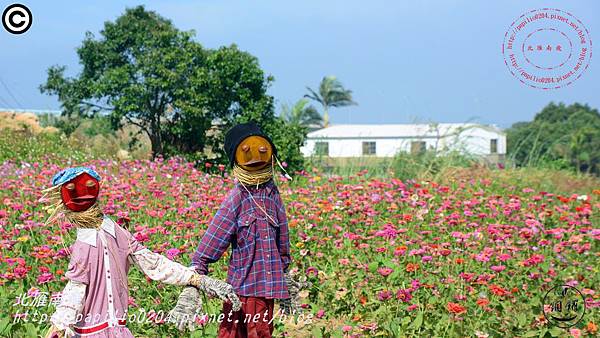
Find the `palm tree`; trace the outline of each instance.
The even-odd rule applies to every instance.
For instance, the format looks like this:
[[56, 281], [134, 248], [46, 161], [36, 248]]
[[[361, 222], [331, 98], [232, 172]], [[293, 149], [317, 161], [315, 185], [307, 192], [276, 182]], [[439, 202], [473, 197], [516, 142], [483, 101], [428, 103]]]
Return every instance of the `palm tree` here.
[[358, 104], [352, 100], [352, 91], [345, 89], [339, 80], [334, 76], [325, 76], [322, 80], [320, 84], [318, 93], [309, 87], [306, 88], [310, 93], [303, 96], [320, 103], [323, 107], [323, 126], [326, 127], [329, 125], [329, 107], [340, 107]]
[[322, 118], [315, 107], [309, 104], [309, 100], [304, 98], [298, 100], [292, 107], [284, 103], [281, 107], [281, 118], [287, 123], [304, 127], [310, 130], [317, 129], [322, 127]]

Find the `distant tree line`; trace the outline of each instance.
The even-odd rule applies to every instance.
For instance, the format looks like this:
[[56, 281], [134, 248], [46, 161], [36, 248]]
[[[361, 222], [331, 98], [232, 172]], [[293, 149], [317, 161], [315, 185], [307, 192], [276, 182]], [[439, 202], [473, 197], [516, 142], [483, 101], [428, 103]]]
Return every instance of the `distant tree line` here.
[[597, 109], [593, 109], [588, 106], [577, 103], [570, 105], [550, 103], [539, 112], [531, 122], [518, 122], [507, 130], [508, 153], [518, 166], [534, 166], [547, 165], [560, 168], [571, 168], [581, 172], [600, 175], [600, 115]]

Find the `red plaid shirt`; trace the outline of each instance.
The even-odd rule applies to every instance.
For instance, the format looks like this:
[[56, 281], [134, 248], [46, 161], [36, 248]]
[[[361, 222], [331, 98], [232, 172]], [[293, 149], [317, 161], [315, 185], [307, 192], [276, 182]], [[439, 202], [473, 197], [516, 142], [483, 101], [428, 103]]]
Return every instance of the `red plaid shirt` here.
[[[227, 280], [234, 288], [238, 295], [282, 299], [289, 298], [288, 290], [284, 275], [290, 263], [288, 226], [285, 210], [278, 190], [272, 180], [257, 187], [247, 187], [248, 191], [239, 183], [230, 191], [212, 220], [193, 257], [192, 264], [200, 274], [208, 274], [208, 264], [217, 261], [231, 243], [232, 251], [230, 259]], [[276, 224], [256, 205], [257, 203], [269, 214]], [[248, 192], [252, 193], [252, 199]]]

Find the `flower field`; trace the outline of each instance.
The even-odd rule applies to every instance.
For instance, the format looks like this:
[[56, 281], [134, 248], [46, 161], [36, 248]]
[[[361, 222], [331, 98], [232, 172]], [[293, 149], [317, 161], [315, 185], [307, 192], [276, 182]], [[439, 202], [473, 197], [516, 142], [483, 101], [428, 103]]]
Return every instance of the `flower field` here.
[[[275, 322], [277, 333], [287, 332], [289, 336], [380, 336], [518, 337], [599, 336], [600, 276], [600, 190], [582, 191], [580, 195], [562, 195], [485, 179], [457, 181], [451, 185], [386, 178], [372, 178], [362, 171], [351, 177], [326, 176], [316, 170], [296, 176], [293, 182], [277, 181], [287, 208], [293, 251], [293, 268], [312, 283], [302, 294], [305, 310], [304, 321]], [[34, 336], [46, 330], [44, 318], [53, 312], [53, 300], [65, 284], [63, 277], [68, 261], [68, 247], [76, 235], [68, 224], [47, 226], [43, 223], [47, 215], [37, 201], [59, 167], [48, 163], [17, 164], [7, 163], [0, 166], [0, 336]], [[187, 265], [205, 228], [232, 184], [225, 172], [209, 174], [177, 159], [159, 161], [89, 162], [103, 176], [101, 198], [105, 212], [126, 226], [148, 247]], [[179, 336], [173, 326], [164, 322], [162, 315], [176, 303], [180, 288], [149, 282], [137, 269], [130, 272], [130, 314], [138, 314], [146, 320], [127, 324], [137, 337]], [[586, 313], [580, 322], [571, 328], [561, 329], [547, 322], [542, 312], [542, 301], [547, 291], [558, 283], [576, 287], [585, 299]], [[217, 323], [204, 323], [192, 336], [215, 336]], [[225, 278], [227, 256], [212, 266], [214, 277]], [[206, 302], [204, 311], [219, 314], [220, 304], [214, 300]]]

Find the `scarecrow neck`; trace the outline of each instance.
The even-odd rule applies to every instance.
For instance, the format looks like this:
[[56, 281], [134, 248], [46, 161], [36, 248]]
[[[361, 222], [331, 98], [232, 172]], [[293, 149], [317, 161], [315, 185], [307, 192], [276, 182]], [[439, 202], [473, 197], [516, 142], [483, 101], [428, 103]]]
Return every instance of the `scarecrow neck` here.
[[102, 223], [104, 217], [102, 211], [98, 205], [98, 202], [91, 207], [85, 211], [77, 212], [69, 211], [65, 212], [65, 216], [70, 223], [77, 227], [84, 228], [98, 228]]
[[233, 176], [238, 179], [238, 181], [244, 185], [249, 186], [254, 186], [262, 184], [267, 182], [273, 178], [273, 168], [272, 164], [268, 164], [265, 168], [255, 171], [249, 171], [244, 169], [240, 167], [236, 164], [234, 164], [233, 171]]

